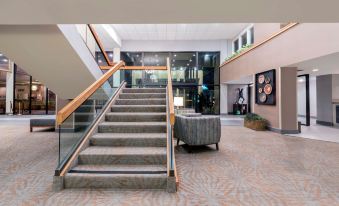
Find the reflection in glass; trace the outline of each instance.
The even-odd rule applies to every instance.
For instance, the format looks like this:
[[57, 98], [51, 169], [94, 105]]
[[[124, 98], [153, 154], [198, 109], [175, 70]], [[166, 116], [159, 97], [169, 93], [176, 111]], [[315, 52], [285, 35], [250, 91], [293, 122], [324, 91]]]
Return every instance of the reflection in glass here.
[[169, 53], [167, 52], [145, 52], [144, 55], [143, 60], [144, 66], [166, 66], [166, 60], [168, 56], [169, 58]]

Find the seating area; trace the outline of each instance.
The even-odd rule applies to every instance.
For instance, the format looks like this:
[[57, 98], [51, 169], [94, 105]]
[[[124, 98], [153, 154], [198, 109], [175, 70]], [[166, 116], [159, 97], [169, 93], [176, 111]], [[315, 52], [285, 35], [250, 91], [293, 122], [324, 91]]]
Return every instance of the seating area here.
[[188, 113], [176, 115], [176, 119], [174, 129], [174, 134], [177, 139], [177, 144], [178, 146], [180, 141], [186, 143], [189, 147], [189, 152], [191, 147], [191, 146], [195, 146], [208, 145], [215, 144], [217, 150], [219, 150], [218, 143], [220, 142], [221, 132], [221, 125], [219, 116], [204, 116], [199, 113]]

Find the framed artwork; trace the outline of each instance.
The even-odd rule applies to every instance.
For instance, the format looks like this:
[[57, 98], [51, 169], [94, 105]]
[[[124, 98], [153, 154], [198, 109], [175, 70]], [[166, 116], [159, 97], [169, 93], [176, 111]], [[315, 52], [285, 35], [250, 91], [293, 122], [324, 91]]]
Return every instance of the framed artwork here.
[[271, 70], [255, 74], [255, 100], [256, 104], [263, 105], [276, 105], [276, 77], [275, 68]]

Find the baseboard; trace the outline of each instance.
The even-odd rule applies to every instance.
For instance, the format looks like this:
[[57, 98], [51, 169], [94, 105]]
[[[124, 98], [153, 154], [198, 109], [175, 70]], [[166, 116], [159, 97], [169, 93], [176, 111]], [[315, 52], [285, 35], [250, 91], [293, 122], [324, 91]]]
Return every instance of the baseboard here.
[[320, 125], [327, 126], [334, 126], [333, 122], [322, 121], [320, 120], [316, 120], [316, 123]]
[[268, 130], [276, 133], [283, 134], [299, 134], [299, 131], [297, 130], [284, 130], [276, 128], [270, 127], [268, 127]]

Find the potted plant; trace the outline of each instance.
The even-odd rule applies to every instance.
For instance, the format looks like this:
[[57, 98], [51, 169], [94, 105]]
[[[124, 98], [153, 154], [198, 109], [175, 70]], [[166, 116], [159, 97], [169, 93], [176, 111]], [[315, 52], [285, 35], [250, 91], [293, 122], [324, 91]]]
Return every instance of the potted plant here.
[[262, 117], [254, 113], [249, 113], [245, 116], [244, 121], [244, 126], [251, 129], [258, 131], [262, 131], [266, 130], [268, 123], [268, 121]]

